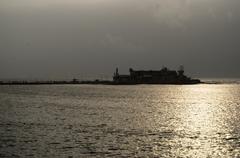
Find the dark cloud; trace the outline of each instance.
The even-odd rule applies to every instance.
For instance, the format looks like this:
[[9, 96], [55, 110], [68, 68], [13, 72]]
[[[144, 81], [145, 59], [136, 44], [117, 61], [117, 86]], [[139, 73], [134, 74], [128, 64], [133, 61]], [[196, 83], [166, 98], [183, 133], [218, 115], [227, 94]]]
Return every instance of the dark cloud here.
[[18, 0], [2, 0], [0, 3], [0, 19], [1, 23], [0, 28], [0, 78], [17, 78], [21, 77], [30, 78], [66, 78], [74, 76], [82, 76], [92, 74], [103, 74], [110, 75], [117, 65], [121, 71], [126, 72], [130, 66], [137, 69], [158, 69], [165, 65], [171, 68], [176, 68], [183, 63], [190, 75], [196, 75], [204, 77], [239, 77], [240, 57], [238, 40], [240, 42], [240, 10], [238, 9], [240, 5], [240, 1], [236, 0], [167, 0], [147, 0], [139, 1], [135, 0], [131, 1], [121, 0], [99, 0], [81, 1], [73, 0], [65, 1], [61, 0], [57, 1], [41, 1], [35, 2], [28, 0], [16, 1]]

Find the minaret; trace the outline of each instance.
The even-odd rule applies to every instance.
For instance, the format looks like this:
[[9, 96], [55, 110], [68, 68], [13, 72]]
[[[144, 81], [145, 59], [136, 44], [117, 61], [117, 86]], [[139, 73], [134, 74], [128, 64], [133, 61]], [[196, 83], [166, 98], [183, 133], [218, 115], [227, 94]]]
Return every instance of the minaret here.
[[118, 69], [117, 67], [116, 69], [115, 76], [119, 76]]
[[119, 77], [118, 69], [117, 67], [115, 73], [114, 71], [113, 81], [117, 81]]
[[179, 76], [183, 76], [184, 74], [184, 66], [182, 65], [180, 65], [178, 71]]

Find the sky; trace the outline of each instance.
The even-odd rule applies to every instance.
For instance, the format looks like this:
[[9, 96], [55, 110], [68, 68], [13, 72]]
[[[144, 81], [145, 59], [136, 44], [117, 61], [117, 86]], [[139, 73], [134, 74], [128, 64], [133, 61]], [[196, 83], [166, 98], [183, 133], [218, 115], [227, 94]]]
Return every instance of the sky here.
[[125, 0], [20, 0], [0, 0], [0, 79], [22, 78], [27, 79], [40, 79], [83, 78], [89, 76], [111, 76], [117, 66], [120, 73], [128, 73], [129, 68], [138, 69], [151, 69], [158, 70], [165, 66], [171, 69], [177, 69], [180, 65], [184, 65], [186, 73], [190, 76], [195, 77], [219, 77], [223, 78], [232, 77], [240, 77], [240, 0], [234, 0]]

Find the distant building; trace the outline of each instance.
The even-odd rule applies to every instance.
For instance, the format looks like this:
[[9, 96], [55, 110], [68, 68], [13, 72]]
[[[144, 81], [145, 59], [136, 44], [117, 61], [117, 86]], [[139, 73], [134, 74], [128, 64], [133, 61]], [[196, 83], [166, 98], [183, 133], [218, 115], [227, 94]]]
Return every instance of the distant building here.
[[71, 82], [72, 83], [79, 83], [78, 79], [74, 78], [73, 78]]
[[129, 70], [130, 75], [120, 75], [117, 68], [115, 73], [114, 74], [113, 79], [114, 83], [119, 84], [178, 84], [197, 83], [199, 82], [200, 84], [200, 80], [193, 80], [190, 78], [184, 75], [184, 69], [181, 65], [178, 71], [172, 70], [167, 69], [169, 68], [164, 67], [160, 70], [147, 70], [149, 71], [143, 70], [133, 70], [131, 67]]

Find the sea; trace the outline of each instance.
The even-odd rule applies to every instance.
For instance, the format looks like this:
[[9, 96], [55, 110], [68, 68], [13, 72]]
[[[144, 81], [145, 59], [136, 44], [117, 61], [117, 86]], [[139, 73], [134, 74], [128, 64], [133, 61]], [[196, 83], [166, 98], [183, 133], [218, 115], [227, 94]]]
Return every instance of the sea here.
[[223, 80], [215, 82], [213, 81], [207, 84], [187, 85], [69, 85], [0, 85], [0, 157], [14, 157], [59, 158], [118, 157], [122, 158], [126, 157], [158, 158], [156, 157], [170, 158], [174, 157], [181, 158], [190, 157], [209, 158], [221, 157], [226, 158], [240, 158], [240, 81], [228, 82]]

